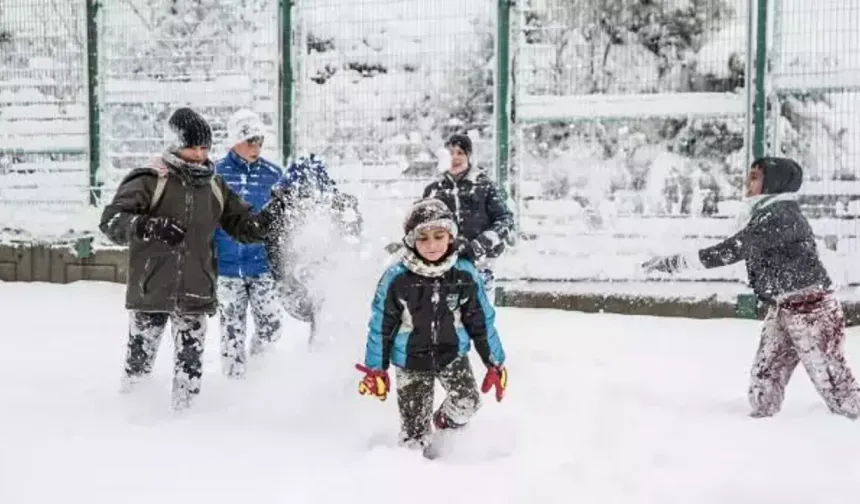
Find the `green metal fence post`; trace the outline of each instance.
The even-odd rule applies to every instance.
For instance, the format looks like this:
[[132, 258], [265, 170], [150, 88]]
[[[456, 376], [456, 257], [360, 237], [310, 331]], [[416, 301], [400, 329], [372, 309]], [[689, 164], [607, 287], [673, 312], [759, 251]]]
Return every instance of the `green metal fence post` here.
[[757, 0], [756, 31], [755, 72], [754, 134], [753, 153], [756, 158], [763, 156], [765, 152], [766, 103], [765, 84], [767, 65], [767, 0]]
[[292, 14], [293, 0], [280, 0], [281, 52], [281, 66], [279, 80], [279, 85], [281, 93], [281, 111], [280, 126], [283, 163], [285, 167], [292, 154], [293, 116], [293, 81], [292, 56]]
[[509, 111], [510, 97], [509, 93], [510, 65], [510, 18], [511, 0], [498, 0], [497, 13], [496, 60], [496, 93], [494, 106], [496, 119], [496, 172], [497, 182], [504, 192], [506, 198], [509, 193], [509, 165], [510, 143]]
[[92, 207], [98, 205], [101, 195], [99, 176], [100, 160], [101, 156], [100, 147], [100, 105], [98, 89], [98, 72], [99, 68], [98, 45], [98, 25], [97, 18], [99, 9], [101, 5], [100, 0], [86, 0], [87, 65], [87, 78], [88, 106], [89, 110], [88, 119], [89, 157], [89, 202]]

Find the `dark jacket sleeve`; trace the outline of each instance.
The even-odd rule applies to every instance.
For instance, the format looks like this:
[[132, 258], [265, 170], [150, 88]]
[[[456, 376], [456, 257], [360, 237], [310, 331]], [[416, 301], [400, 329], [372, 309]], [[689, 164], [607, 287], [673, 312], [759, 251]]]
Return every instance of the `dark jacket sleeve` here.
[[368, 326], [365, 361], [365, 366], [372, 369], [388, 369], [390, 362], [390, 356], [394, 337], [401, 324], [403, 307], [397, 299], [395, 281], [401, 272], [395, 267], [387, 270], [378, 283], [371, 307], [371, 316]]
[[99, 227], [102, 232], [113, 242], [118, 245], [128, 245], [132, 238], [135, 222], [139, 216], [147, 213], [152, 196], [153, 186], [146, 181], [155, 177], [150, 170], [134, 170], [121, 182], [111, 202], [103, 209]]
[[491, 183], [488, 188], [487, 199], [487, 213], [491, 223], [490, 231], [494, 231], [501, 240], [505, 240], [512, 231], [514, 223], [513, 214], [509, 208], [500, 189], [497, 184]]
[[255, 243], [264, 241], [269, 227], [263, 218], [263, 212], [255, 214], [250, 210], [250, 206], [235, 192], [226, 184], [221, 176], [217, 174], [224, 198], [224, 204], [219, 223], [226, 233], [240, 243]]
[[[489, 227], [481, 232], [474, 240], [472, 249], [474, 257], [478, 259], [485, 256], [491, 258], [499, 257], [504, 252], [508, 238], [513, 230], [513, 216], [498, 186], [491, 181], [487, 181], [485, 206], [489, 223]], [[477, 242], [477, 247], [474, 242]]]
[[505, 360], [505, 354], [495, 324], [495, 311], [487, 296], [483, 283], [480, 279], [477, 271], [470, 263], [461, 267], [468, 275], [468, 280], [464, 285], [464, 294], [465, 302], [460, 306], [462, 323], [473, 342], [476, 350], [482, 360], [487, 367], [503, 365]]
[[791, 211], [773, 207], [753, 217], [743, 229], [733, 236], [715, 245], [699, 250], [698, 256], [702, 265], [707, 268], [711, 268], [729, 265], [753, 256], [759, 255], [765, 250], [779, 246], [785, 243], [803, 239], [806, 232], [804, 223], [797, 219]]

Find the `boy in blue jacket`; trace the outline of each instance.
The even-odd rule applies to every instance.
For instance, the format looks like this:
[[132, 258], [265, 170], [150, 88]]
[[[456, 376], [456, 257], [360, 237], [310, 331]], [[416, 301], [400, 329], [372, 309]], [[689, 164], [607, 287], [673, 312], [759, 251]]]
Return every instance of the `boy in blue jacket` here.
[[853, 419], [860, 417], [860, 396], [857, 382], [844, 357], [844, 317], [841, 304], [833, 295], [831, 280], [819, 257], [812, 229], [795, 200], [795, 194], [801, 187], [803, 175], [800, 165], [789, 158], [763, 157], [752, 163], [746, 183], [750, 213], [738, 232], [724, 241], [689, 254], [676, 254], [652, 259], [643, 265], [645, 270], [671, 273], [687, 268], [713, 268], [745, 261], [750, 284], [760, 301], [768, 307], [750, 377], [748, 395], [753, 417], [769, 417], [778, 413], [783, 403], [785, 389], [798, 363], [803, 365], [813, 384], [831, 412]]
[[[458, 231], [453, 212], [440, 200], [424, 199], [414, 205], [404, 223], [404, 247], [400, 261], [387, 269], [379, 282], [373, 301], [364, 363], [355, 366], [366, 375], [359, 385], [359, 393], [386, 400], [390, 386], [388, 367], [393, 364], [396, 370], [398, 403], [401, 420], [400, 444], [410, 447], [431, 448], [430, 435], [432, 426], [439, 431], [450, 431], [463, 427], [480, 407], [480, 398], [468, 354], [472, 341], [487, 370], [482, 387], [484, 394], [495, 388], [497, 402], [502, 400], [507, 383], [504, 351], [494, 323], [495, 312], [478, 271], [472, 262], [458, 256], [454, 248], [454, 240]], [[434, 385], [438, 378], [448, 395], [434, 413]]]
[[[250, 344], [250, 355], [259, 354], [280, 338], [282, 328], [281, 309], [278, 286], [271, 272], [264, 244], [242, 244], [234, 240], [219, 228], [216, 233], [215, 240], [218, 269], [218, 294], [220, 313], [221, 344], [220, 348], [222, 371], [230, 378], [243, 378], [247, 369], [246, 344], [247, 314], [249, 306], [254, 319], [255, 331]], [[273, 188], [282, 175], [281, 168], [260, 156], [265, 134], [265, 127], [257, 113], [244, 109], [233, 114], [227, 123], [228, 144], [232, 147], [226, 156], [215, 164], [215, 172], [222, 176], [228, 186], [257, 212], [269, 199]]]

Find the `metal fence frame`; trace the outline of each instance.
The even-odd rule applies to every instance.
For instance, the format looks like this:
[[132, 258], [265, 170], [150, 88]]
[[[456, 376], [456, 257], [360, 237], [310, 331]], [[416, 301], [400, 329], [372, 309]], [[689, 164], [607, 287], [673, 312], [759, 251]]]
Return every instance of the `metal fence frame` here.
[[[517, 6], [513, 0], [486, 0], [493, 3], [496, 14], [496, 22], [493, 106], [493, 127], [496, 134], [493, 164], [494, 177], [520, 207], [518, 181], [520, 171], [517, 160], [516, 143], [511, 137], [517, 134], [520, 122], [517, 112], [516, 52], [520, 44], [515, 19]], [[748, 37], [747, 54], [755, 56], [746, 58], [745, 90], [747, 103], [746, 124], [746, 160], [766, 154], [770, 143], [772, 148], [778, 148], [778, 139], [775, 133], [768, 137], [768, 100], [778, 100], [782, 90], [772, 85], [770, 72], [771, 58], [779, 55], [779, 40], [771, 41], [775, 49], [769, 50], [768, 43], [771, 38], [768, 31], [779, 19], [781, 0], [758, 0], [748, 3]], [[295, 113], [297, 102], [301, 97], [296, 95], [296, 70], [302, 61], [301, 44], [297, 42], [294, 28], [297, 5], [310, 0], [270, 0], [278, 3], [279, 50], [280, 56], [278, 78], [279, 117], [277, 121], [281, 161], [286, 162], [296, 151], [295, 130]], [[102, 114], [103, 102], [99, 85], [102, 74], [99, 31], [100, 13], [106, 6], [106, 0], [86, 0], [86, 41], [87, 95], [89, 103], [88, 131], [89, 205], [98, 206], [103, 194], [99, 173], [104, 164], [104, 156], [101, 152], [103, 120]]]
[[[516, 195], [516, 177], [511, 181], [511, 172], [517, 169], [511, 165], [511, 130], [517, 127], [514, 74], [515, 70], [512, 60], [512, 47], [518, 45], [517, 37], [512, 34], [511, 17], [516, 3], [512, 0], [495, 0], [497, 26], [494, 103], [494, 117], [496, 146], [493, 164], [495, 176], [505, 190]], [[756, 4], [750, 3], [749, 13], [750, 49], [755, 49], [755, 58], [747, 58], [747, 78], [753, 86], [748, 87], [750, 107], [748, 138], [751, 150], [746, 158], [763, 155], [766, 147], [766, 101], [768, 52], [767, 43], [768, 12], [771, 7], [766, 0], [757, 0]], [[89, 169], [90, 205], [98, 205], [101, 194], [98, 172], [102, 164], [101, 156], [92, 154], [99, 151], [101, 130], [99, 83], [100, 76], [99, 29], [99, 13], [105, 4], [105, 0], [86, 0], [87, 80], [89, 107]], [[295, 55], [293, 22], [296, 3], [304, 0], [279, 0], [280, 51], [281, 56], [279, 74], [280, 97], [279, 142], [283, 161], [288, 160], [294, 151], [294, 92], [295, 66], [301, 62], [301, 55]]]

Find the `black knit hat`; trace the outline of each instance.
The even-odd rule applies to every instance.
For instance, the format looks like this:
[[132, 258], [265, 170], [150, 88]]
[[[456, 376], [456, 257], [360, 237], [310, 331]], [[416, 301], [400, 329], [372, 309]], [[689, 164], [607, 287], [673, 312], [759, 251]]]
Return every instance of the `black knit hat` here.
[[454, 134], [449, 137], [445, 144], [445, 147], [455, 146], [459, 147], [464, 151], [467, 156], [471, 156], [472, 152], [472, 144], [471, 140], [467, 135], [463, 134]]
[[454, 219], [454, 215], [445, 203], [437, 199], [427, 198], [419, 201], [414, 204], [407, 215], [404, 221], [404, 244], [411, 248], [414, 248], [415, 242], [419, 234], [424, 230], [430, 228], [444, 228], [455, 238], [458, 233], [458, 228]]
[[168, 127], [166, 132], [166, 136], [169, 150], [177, 150], [192, 147], [202, 146], [210, 149], [212, 142], [212, 132], [208, 122], [199, 114], [190, 108], [184, 107], [178, 109], [173, 113], [168, 121]]

